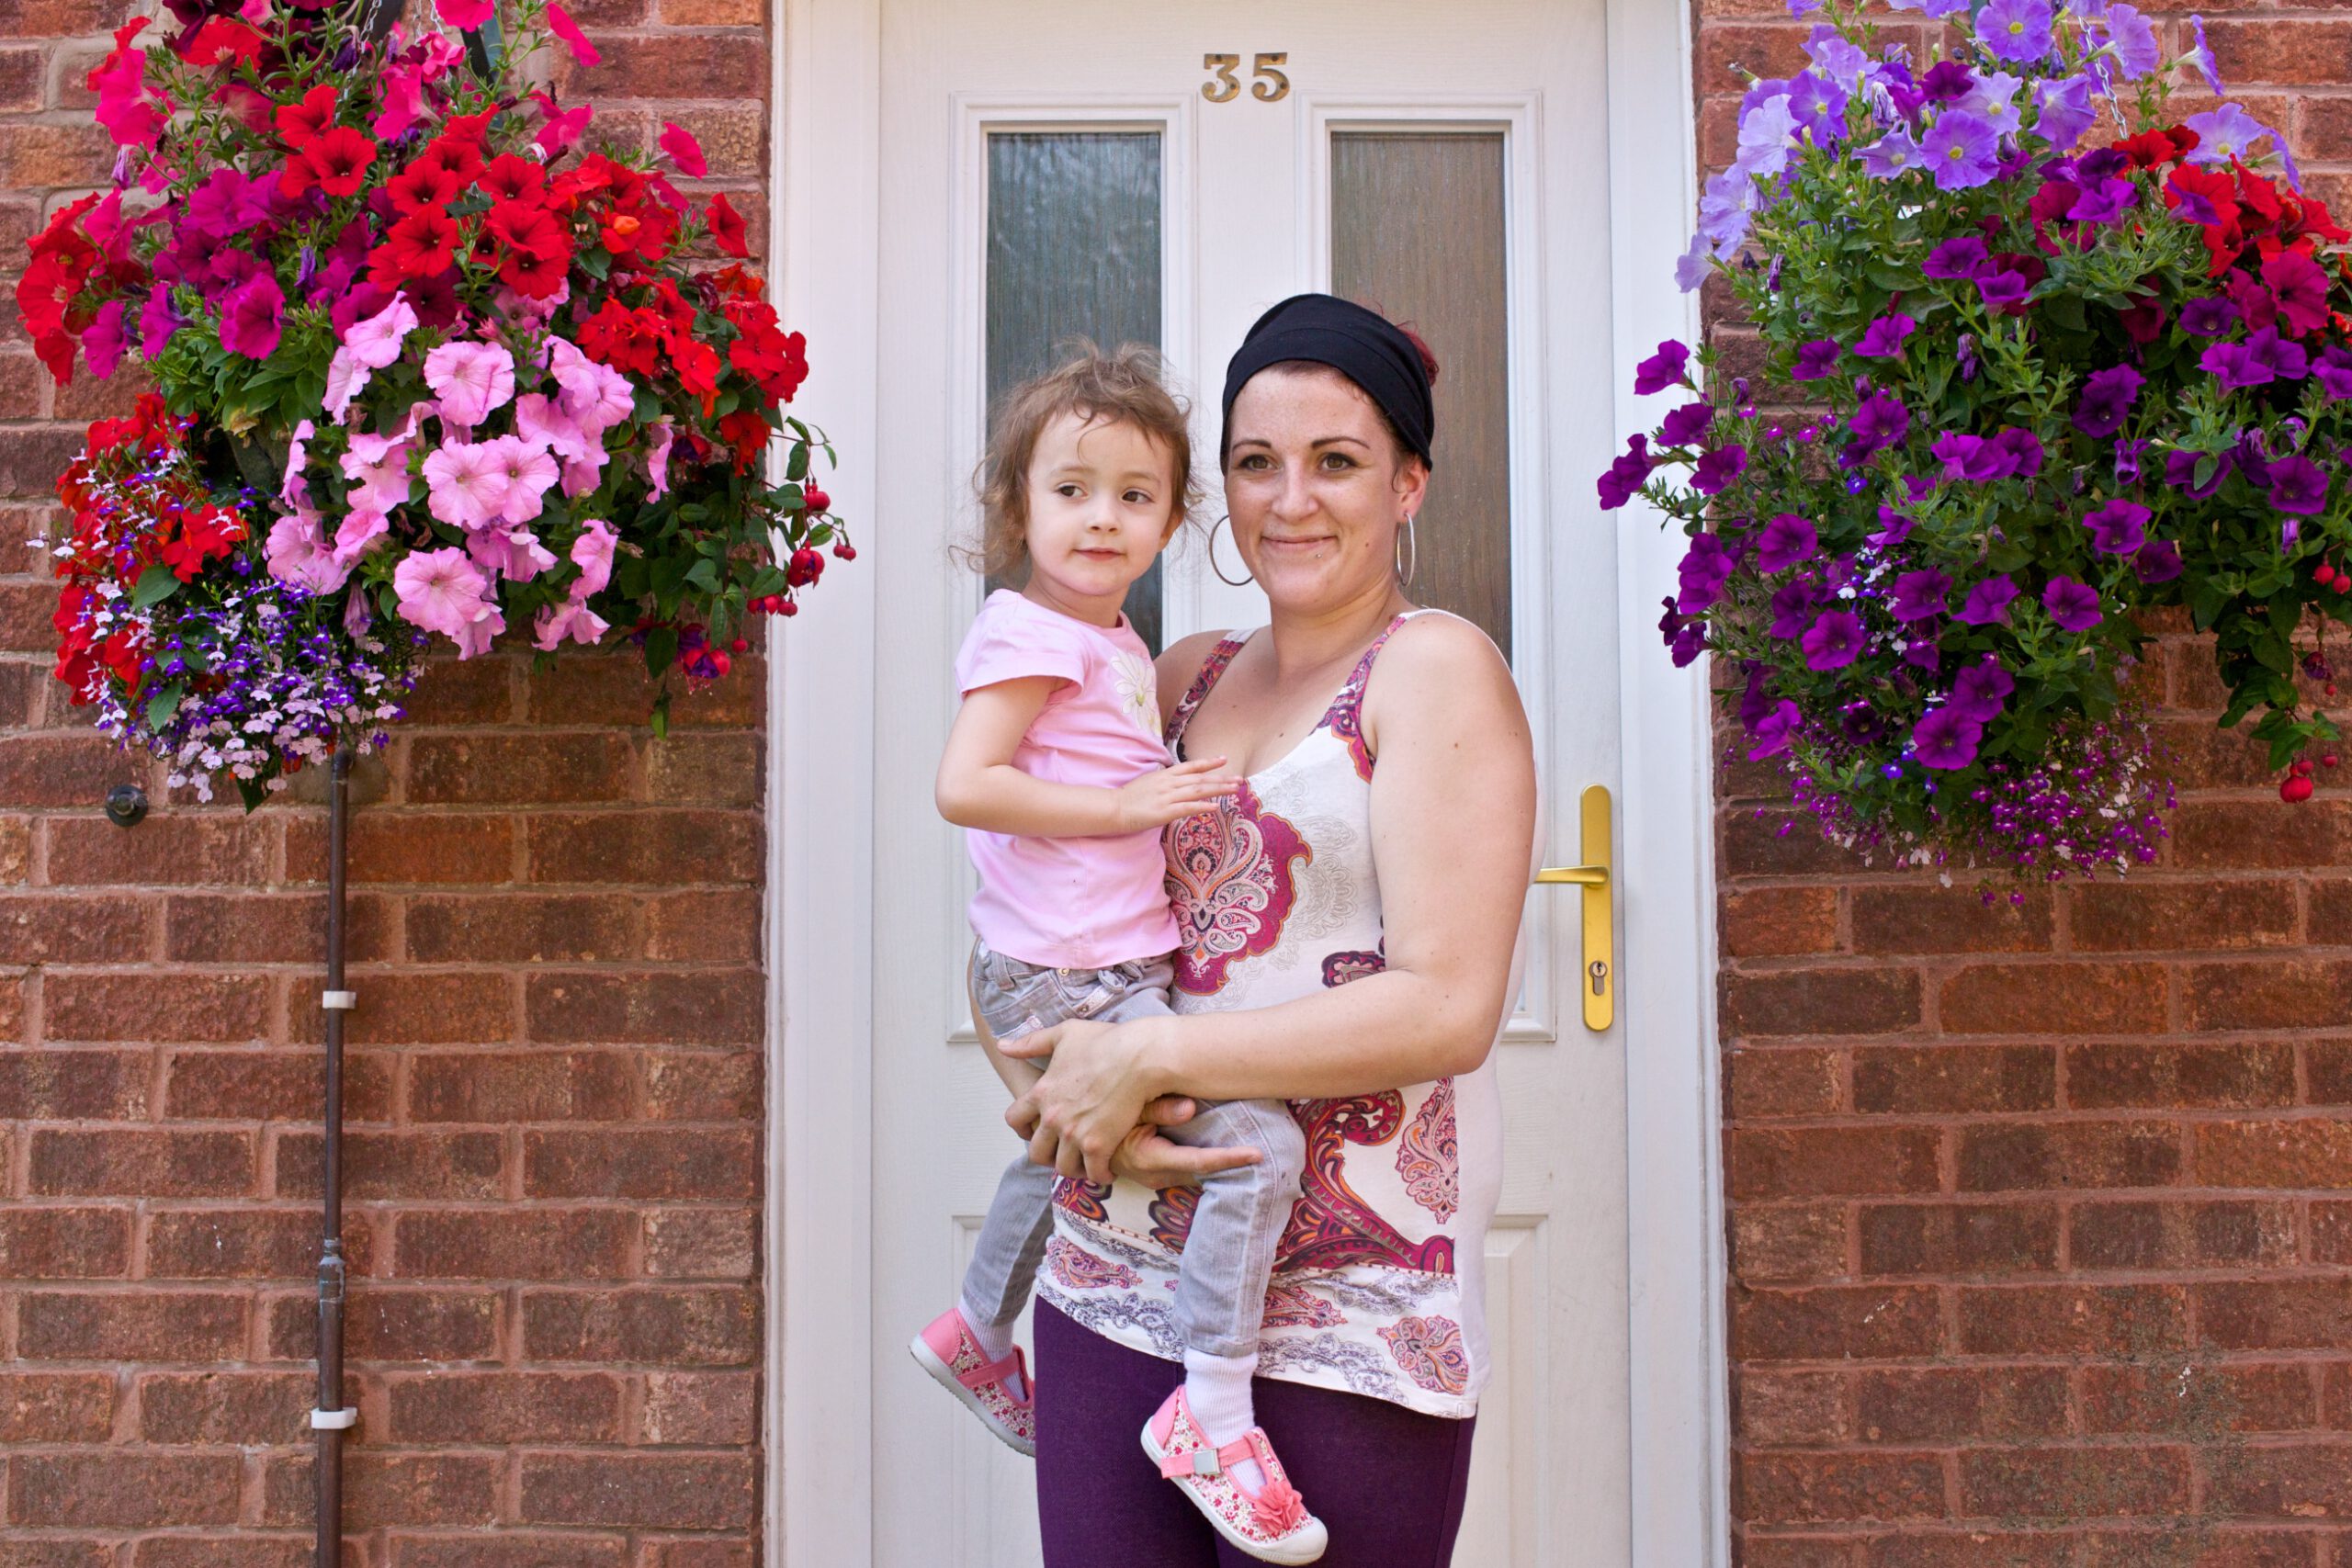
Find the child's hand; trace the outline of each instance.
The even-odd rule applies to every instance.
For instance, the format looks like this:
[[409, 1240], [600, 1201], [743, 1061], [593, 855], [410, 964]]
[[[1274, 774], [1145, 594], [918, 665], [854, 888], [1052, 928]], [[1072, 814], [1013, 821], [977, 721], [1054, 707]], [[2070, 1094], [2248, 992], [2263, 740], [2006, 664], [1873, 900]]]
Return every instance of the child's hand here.
[[1225, 771], [1225, 757], [1191, 760], [1144, 774], [1116, 790], [1118, 819], [1121, 832], [1136, 832], [1162, 826], [1209, 809], [1219, 797], [1233, 793], [1242, 781], [1239, 776]]

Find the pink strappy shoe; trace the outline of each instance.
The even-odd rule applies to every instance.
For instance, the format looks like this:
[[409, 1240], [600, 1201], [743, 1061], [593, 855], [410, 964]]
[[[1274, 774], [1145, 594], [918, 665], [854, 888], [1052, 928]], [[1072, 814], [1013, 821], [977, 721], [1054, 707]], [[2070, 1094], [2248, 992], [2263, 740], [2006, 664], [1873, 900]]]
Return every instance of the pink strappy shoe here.
[[[1142, 1446], [1164, 1477], [1175, 1483], [1216, 1529], [1238, 1549], [1261, 1561], [1280, 1564], [1309, 1564], [1323, 1555], [1329, 1540], [1325, 1525], [1306, 1510], [1303, 1498], [1288, 1480], [1262, 1428], [1254, 1427], [1223, 1449], [1213, 1448], [1197, 1424], [1180, 1384], [1143, 1429]], [[1254, 1495], [1246, 1491], [1228, 1467], [1242, 1459], [1255, 1461], [1267, 1481]]]
[[[952, 1308], [935, 1319], [910, 1343], [910, 1351], [920, 1366], [978, 1416], [1000, 1440], [1025, 1456], [1035, 1456], [1034, 1388], [1022, 1350], [1017, 1346], [1003, 1359], [989, 1362], [956, 1308]], [[1021, 1393], [1013, 1393], [1015, 1378]]]

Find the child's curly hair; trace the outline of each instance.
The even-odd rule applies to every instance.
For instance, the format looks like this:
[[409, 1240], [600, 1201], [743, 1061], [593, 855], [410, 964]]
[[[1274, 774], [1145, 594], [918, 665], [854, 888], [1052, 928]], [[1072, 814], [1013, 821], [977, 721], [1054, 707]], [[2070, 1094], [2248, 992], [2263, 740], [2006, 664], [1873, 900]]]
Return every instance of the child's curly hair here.
[[1079, 339], [1064, 346], [1072, 355], [1054, 369], [1021, 384], [1002, 396], [992, 421], [988, 448], [975, 479], [982, 511], [982, 533], [977, 547], [958, 550], [966, 564], [995, 579], [1011, 579], [1027, 565], [1027, 473], [1039, 436], [1055, 419], [1073, 412], [1090, 423], [1125, 423], [1141, 432], [1167, 453], [1177, 485], [1173, 504], [1181, 521], [1191, 522], [1204, 494], [1193, 472], [1187, 404], [1164, 385], [1164, 362], [1154, 349], [1129, 343], [1108, 354]]

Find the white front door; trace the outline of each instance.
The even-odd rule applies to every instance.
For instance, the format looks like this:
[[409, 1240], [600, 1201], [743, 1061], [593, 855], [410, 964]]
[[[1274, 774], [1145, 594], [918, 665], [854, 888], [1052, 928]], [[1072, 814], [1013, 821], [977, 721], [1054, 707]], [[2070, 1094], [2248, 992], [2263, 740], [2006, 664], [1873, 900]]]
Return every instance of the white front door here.
[[[1509, 653], [1534, 724], [1547, 803], [1547, 860], [1577, 858], [1576, 795], [1589, 784], [1623, 790], [1621, 658], [1657, 659], [1647, 624], [1622, 625], [1618, 531], [1595, 510], [1591, 479], [1610, 458], [1623, 304], [1612, 307], [1607, 11], [1603, 2], [1329, 0], [1145, 6], [1092, 0], [873, 0], [872, 76], [845, 97], [873, 113], [874, 349], [869, 496], [855, 498], [868, 608], [836, 624], [871, 692], [870, 764], [835, 777], [872, 792], [856, 846], [811, 840], [792, 792], [823, 769], [782, 759], [786, 829], [811, 862], [831, 856], [867, 885], [830, 906], [786, 846], [782, 942], [819, 942], [835, 919], [865, 929], [842, 952], [860, 997], [835, 997], [844, 973], [785, 948], [784, 1009], [795, 1012], [794, 972], [809, 974], [816, 1015], [864, 1036], [786, 1043], [784, 1109], [816, 1145], [865, 1156], [872, 1179], [841, 1176], [870, 1254], [849, 1269], [852, 1364], [796, 1369], [795, 1317], [828, 1312], [788, 1270], [777, 1281], [788, 1348], [780, 1368], [786, 1560], [833, 1568], [1025, 1568], [1037, 1561], [1031, 1475], [908, 1361], [905, 1339], [948, 1302], [1012, 1140], [999, 1120], [1005, 1097], [974, 1043], [960, 985], [970, 874], [957, 838], [931, 807], [933, 770], [954, 708], [951, 658], [984, 590], [949, 554], [978, 527], [969, 484], [992, 394], [1047, 364], [1069, 334], [1158, 345], [1199, 411], [1194, 432], [1213, 516], [1222, 365], [1264, 307], [1302, 288], [1333, 288], [1417, 323], [1441, 360], [1436, 487], [1419, 525], [1415, 595], [1477, 618]], [[1499, 1052], [1508, 1128], [1503, 1197], [1487, 1252], [1496, 1373], [1482, 1409], [1460, 1565], [1474, 1568], [1636, 1562], [1643, 1416], [1629, 1262], [1628, 1050], [1693, 1054], [1688, 1017], [1623, 1009], [1605, 1033], [1582, 1021], [1579, 905], [1573, 892], [1532, 891], [1526, 982]], [[1197, 629], [1261, 625], [1262, 597], [1219, 582], [1198, 539], [1182, 542], [1130, 604], [1157, 645]], [[818, 1431], [866, 1449], [867, 1483], [838, 1502], [864, 1517], [815, 1525], [790, 1511], [813, 1504], [790, 1444]], [[805, 1156], [786, 1172], [779, 1224], [827, 1226]], [[1617, 969], [1689, 967], [1690, 952], [1649, 952], [1641, 921], [1625, 922]], [[794, 1104], [841, 1085], [854, 1135]], [[853, 1417], [815, 1421], [795, 1398], [866, 1401]], [[820, 636], [829, 582], [785, 640]], [[863, 1051], [861, 1072], [793, 1053]]]

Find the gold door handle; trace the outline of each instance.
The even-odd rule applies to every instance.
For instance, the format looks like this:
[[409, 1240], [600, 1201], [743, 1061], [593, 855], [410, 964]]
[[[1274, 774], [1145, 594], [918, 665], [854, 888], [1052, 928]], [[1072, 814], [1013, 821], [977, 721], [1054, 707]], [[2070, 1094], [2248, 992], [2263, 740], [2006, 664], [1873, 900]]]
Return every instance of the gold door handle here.
[[1613, 1021], [1614, 992], [1611, 799], [1605, 785], [1592, 784], [1581, 794], [1580, 807], [1582, 865], [1540, 868], [1533, 878], [1537, 885], [1574, 885], [1581, 887], [1583, 964], [1578, 978], [1584, 1023], [1592, 1032], [1605, 1032]]

